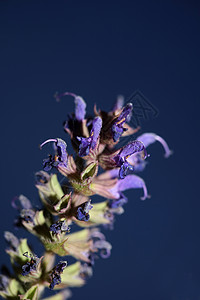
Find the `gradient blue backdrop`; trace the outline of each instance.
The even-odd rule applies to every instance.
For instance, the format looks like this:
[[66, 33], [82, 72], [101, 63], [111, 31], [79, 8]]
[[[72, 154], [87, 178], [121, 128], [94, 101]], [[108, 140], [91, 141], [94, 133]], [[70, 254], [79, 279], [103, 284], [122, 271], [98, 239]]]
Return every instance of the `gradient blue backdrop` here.
[[[148, 131], [157, 133], [164, 137], [174, 151], [174, 155], [167, 160], [163, 158], [163, 150], [159, 144], [155, 144], [148, 148], [151, 155], [148, 166], [142, 175], [145, 180], [152, 198], [144, 202], [140, 201], [141, 190], [127, 192], [130, 201], [125, 207], [125, 213], [117, 218], [114, 231], [108, 231], [107, 236], [113, 247], [112, 256], [107, 260], [100, 260], [96, 262], [93, 276], [82, 289], [73, 289], [73, 299], [104, 300], [112, 299], [161, 300], [200, 300], [200, 273], [199, 255], [200, 251], [199, 232], [199, 213], [200, 209], [198, 168], [199, 160], [199, 72], [200, 68], [199, 53], [199, 40], [200, 6], [198, 1], [150, 1], [146, 0], [136, 1], [51, 1], [28, 1], [0, 0], [0, 83], [1, 115], [0, 119], [1, 137], [1, 209], [0, 214], [1, 262], [8, 262], [8, 257], [4, 253], [5, 243], [3, 239], [3, 231], [12, 229], [12, 223], [16, 213], [11, 207], [10, 202], [13, 196], [23, 193], [38, 205], [37, 193], [34, 187], [34, 173], [40, 169], [45, 152], [38, 151], [39, 143], [50, 137], [58, 137], [67, 138], [62, 128], [62, 123], [66, 118], [68, 112], [73, 110], [73, 100], [69, 98], [62, 99], [61, 103], [56, 103], [53, 97], [55, 91], [71, 91], [83, 96], [88, 104], [88, 110], [92, 111], [94, 101], [104, 109], [109, 109], [118, 94], [123, 94], [127, 97], [138, 88], [158, 109], [159, 113], [158, 118], [142, 123], [142, 132]], [[37, 248], [34, 239], [35, 253]]]

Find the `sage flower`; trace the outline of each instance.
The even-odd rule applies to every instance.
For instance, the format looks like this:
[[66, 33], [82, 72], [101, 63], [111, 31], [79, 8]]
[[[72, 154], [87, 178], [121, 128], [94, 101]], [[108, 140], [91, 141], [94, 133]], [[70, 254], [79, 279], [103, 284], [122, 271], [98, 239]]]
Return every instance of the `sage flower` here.
[[79, 155], [82, 157], [89, 155], [90, 149], [94, 150], [97, 147], [98, 143], [97, 145], [98, 140], [102, 125], [102, 119], [99, 117], [95, 117], [92, 123], [92, 128], [90, 134], [91, 135], [87, 138], [82, 137], [78, 137], [76, 138], [80, 141], [79, 150]]
[[[124, 96], [119, 96], [113, 108], [107, 112], [94, 106], [94, 116], [88, 116], [86, 112], [86, 103], [81, 96], [68, 92], [55, 95], [57, 102], [64, 96], [74, 97], [75, 111], [69, 115], [64, 124], [64, 130], [69, 134], [74, 151], [71, 155], [67, 150], [67, 142], [60, 138], [49, 138], [40, 145], [40, 149], [50, 143], [54, 144], [52, 151], [43, 161], [43, 169], [35, 173], [35, 183], [41, 202], [40, 206], [34, 207], [29, 199], [22, 195], [13, 199], [12, 205], [18, 212], [18, 216], [14, 226], [22, 226], [25, 230], [34, 235], [43, 246], [43, 254], [39, 257], [33, 253], [29, 246], [27, 239], [20, 239], [10, 232], [6, 231], [4, 235], [7, 243], [6, 251], [10, 258], [13, 274], [8, 269], [0, 275], [0, 295], [6, 299], [41, 299], [45, 288], [60, 292], [42, 300], [68, 299], [71, 295], [70, 287], [82, 287], [92, 275], [96, 259], [102, 258], [106, 259], [111, 255], [112, 247], [100, 229], [100, 225], [107, 229], [113, 229], [116, 216], [124, 213], [125, 204], [128, 210], [128, 199], [126, 195], [126, 189], [141, 189], [143, 193], [141, 200], [150, 198], [146, 184], [135, 172], [143, 170], [146, 164], [147, 153], [146, 147], [158, 140], [164, 148], [166, 158], [172, 153], [164, 139], [153, 133], [146, 133], [141, 135], [136, 139], [132, 139], [122, 147], [118, 146], [119, 140], [125, 136], [133, 135], [140, 128], [131, 128], [128, 124], [132, 115], [133, 106], [130, 102], [124, 106]], [[70, 264], [65, 260], [56, 260], [58, 256], [66, 258], [70, 256], [76, 261]], [[103, 197], [102, 201], [93, 201], [94, 194]], [[37, 242], [33, 248], [37, 247]]]

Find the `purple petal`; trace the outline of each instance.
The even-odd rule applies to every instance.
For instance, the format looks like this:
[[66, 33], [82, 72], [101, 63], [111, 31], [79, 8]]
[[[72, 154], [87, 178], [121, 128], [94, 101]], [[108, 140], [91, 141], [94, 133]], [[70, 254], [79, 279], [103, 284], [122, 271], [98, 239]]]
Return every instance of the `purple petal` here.
[[59, 101], [60, 101], [60, 98], [64, 96], [70, 96], [74, 97], [75, 107], [75, 116], [78, 121], [82, 121], [85, 117], [86, 111], [86, 104], [82, 97], [70, 92], [66, 92], [61, 94], [56, 93], [55, 96], [56, 100]]
[[148, 194], [146, 186], [144, 180], [140, 177], [136, 175], [128, 175], [125, 179], [121, 180], [119, 180], [117, 186], [118, 184], [118, 192], [120, 192], [124, 191], [128, 189], [135, 188], [143, 188], [144, 194], [144, 196], [140, 198], [142, 199], [140, 200], [145, 200], [146, 198], [150, 198], [150, 196]]
[[78, 96], [76, 96], [74, 101], [75, 103], [75, 116], [78, 121], [80, 121], [84, 120], [86, 112], [86, 104], [82, 97]]
[[100, 117], [96, 117], [93, 121], [92, 125], [92, 129], [90, 133], [90, 137], [86, 138], [82, 137], [77, 137], [77, 139], [81, 142], [79, 146], [79, 155], [82, 157], [89, 155], [90, 148], [91, 149], [95, 149], [95, 148], [97, 144], [97, 140], [98, 140], [102, 125], [102, 120]]
[[145, 157], [147, 156], [146, 154], [146, 150], [143, 143], [140, 141], [136, 140], [136, 141], [131, 142], [124, 147], [122, 149], [119, 153], [118, 156], [120, 158], [125, 158], [123, 157], [127, 158], [135, 153], [143, 151], [145, 151]]
[[147, 147], [151, 144], [152, 144], [157, 141], [161, 143], [165, 151], [165, 155], [164, 155], [167, 159], [172, 153], [172, 151], [170, 150], [168, 145], [164, 139], [158, 135], [157, 135], [154, 133], [145, 133], [143, 134], [136, 139], [142, 142], [143, 142], [144, 146]]
[[95, 119], [94, 117], [93, 123], [92, 127], [93, 125], [93, 127], [91, 131], [91, 132], [92, 141], [91, 146], [93, 150], [96, 146], [97, 141], [102, 127], [102, 119], [100, 117], [96, 117]]
[[114, 112], [117, 110], [123, 109], [122, 108], [124, 104], [124, 96], [122, 95], [118, 95], [116, 102], [112, 110]]
[[128, 129], [123, 128], [124, 123], [126, 123], [129, 118], [130, 117], [133, 105], [130, 103], [128, 103], [124, 108], [119, 117], [114, 120], [113, 124], [111, 129], [114, 142], [116, 142], [121, 136], [124, 131]]
[[126, 161], [124, 162], [123, 162], [120, 168], [119, 173], [119, 177], [120, 179], [124, 179], [126, 177], [127, 173], [129, 170], [132, 171], [133, 171], [133, 166]]
[[144, 196], [140, 198], [142, 199], [140, 200], [145, 200], [146, 198], [150, 198], [150, 196], [148, 194], [147, 189], [145, 183], [143, 179], [136, 175], [129, 175], [124, 178], [125, 179], [118, 180], [118, 181], [114, 188], [113, 187], [110, 191], [115, 198], [115, 199], [119, 199], [121, 196], [121, 192], [122, 192], [129, 189], [136, 188], [143, 188], [144, 194]]
[[46, 144], [50, 142], [54, 142], [54, 148], [56, 152], [56, 156], [49, 155], [49, 157], [43, 161], [43, 167], [45, 171], [47, 171], [51, 169], [52, 167], [56, 167], [60, 165], [64, 165], [66, 168], [67, 164], [68, 158], [67, 150], [66, 152], [67, 145], [65, 141], [59, 138], [55, 139], [49, 139], [44, 142], [40, 145], [40, 149]]

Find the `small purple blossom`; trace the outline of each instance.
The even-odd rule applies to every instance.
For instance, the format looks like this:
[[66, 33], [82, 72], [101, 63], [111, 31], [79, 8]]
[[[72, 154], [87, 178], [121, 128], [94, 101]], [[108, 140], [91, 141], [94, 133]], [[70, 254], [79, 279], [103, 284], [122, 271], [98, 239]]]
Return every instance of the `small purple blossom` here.
[[53, 223], [50, 227], [50, 231], [54, 234], [61, 234], [63, 232], [69, 231], [70, 229], [67, 225], [65, 220], [63, 221], [57, 221], [54, 225]]
[[0, 291], [6, 291], [7, 287], [8, 287], [10, 280], [7, 276], [3, 275], [0, 275]]
[[44, 142], [40, 145], [40, 149], [41, 148], [46, 144], [50, 142], [54, 142], [55, 144], [55, 148], [56, 154], [55, 156], [49, 155], [49, 157], [48, 158], [43, 160], [43, 167], [44, 171], [48, 171], [52, 169], [54, 167], [62, 166], [67, 167], [68, 155], [66, 150], [67, 146], [67, 144], [62, 139], [58, 138], [56, 139], [49, 139]]
[[110, 256], [112, 247], [110, 243], [104, 240], [97, 240], [99, 241], [95, 241], [93, 246], [99, 250], [101, 251], [99, 253], [102, 258], [108, 258]]
[[91, 263], [83, 263], [85, 264], [81, 264], [80, 276], [85, 279], [86, 279], [92, 276], [93, 274], [93, 270], [90, 264]]
[[[20, 197], [15, 197], [12, 201], [12, 205], [15, 209], [19, 210], [24, 209], [32, 209], [32, 205], [29, 199], [23, 195], [18, 196]], [[18, 202], [18, 205], [15, 203]]]
[[49, 174], [43, 171], [38, 171], [40, 172], [36, 172], [35, 175], [35, 180], [37, 185], [44, 185], [48, 183], [50, 177]]
[[78, 137], [76, 138], [80, 141], [79, 150], [79, 155], [82, 157], [89, 155], [90, 149], [94, 150], [96, 148], [97, 144], [97, 143], [101, 129], [102, 125], [102, 119], [99, 117], [95, 117], [92, 123], [92, 128], [90, 134], [91, 135], [87, 138], [82, 137]]
[[114, 158], [115, 161], [118, 167], [120, 167], [119, 174], [119, 178], [122, 179], [127, 175], [128, 170], [133, 170], [133, 167], [127, 160], [130, 156], [138, 152], [144, 151], [144, 158], [148, 157], [147, 156], [146, 150], [142, 142], [136, 140], [136, 141], [131, 142], [122, 148], [119, 152]]
[[20, 216], [21, 221], [24, 221], [28, 223], [34, 223], [35, 211], [32, 209], [23, 209], [22, 211], [21, 209]]
[[64, 92], [66, 93], [58, 94], [56, 92], [55, 97], [57, 101], [60, 101], [60, 98], [64, 96], [70, 96], [74, 97], [75, 109], [75, 117], [77, 121], [81, 121], [84, 120], [86, 112], [86, 104], [82, 97], [70, 92]]
[[15, 235], [8, 231], [5, 231], [4, 236], [5, 239], [9, 245], [10, 249], [14, 250], [12, 251], [17, 251], [19, 244], [20, 244], [18, 239]]
[[26, 263], [26, 264], [22, 266], [22, 273], [20, 273], [24, 276], [28, 275], [30, 272], [35, 271], [36, 271], [39, 260], [40, 259], [36, 256], [30, 255], [28, 255], [28, 252], [26, 252], [22, 255], [30, 259], [31, 260]]
[[79, 206], [77, 210], [77, 214], [76, 216], [79, 221], [88, 221], [90, 217], [89, 215], [89, 211], [94, 207], [91, 204], [91, 200], [88, 201], [80, 206], [80, 208]]
[[65, 261], [60, 261], [54, 268], [50, 276], [51, 276], [51, 282], [49, 286], [50, 289], [53, 290], [56, 284], [57, 285], [61, 283], [61, 276], [60, 276], [63, 271], [66, 267], [67, 266], [67, 262]]
[[112, 135], [114, 142], [117, 142], [123, 133], [123, 132], [127, 130], [127, 129], [123, 127], [124, 123], [126, 123], [131, 113], [133, 106], [131, 103], [128, 103], [124, 108], [119, 117], [115, 119], [111, 129], [112, 133]]

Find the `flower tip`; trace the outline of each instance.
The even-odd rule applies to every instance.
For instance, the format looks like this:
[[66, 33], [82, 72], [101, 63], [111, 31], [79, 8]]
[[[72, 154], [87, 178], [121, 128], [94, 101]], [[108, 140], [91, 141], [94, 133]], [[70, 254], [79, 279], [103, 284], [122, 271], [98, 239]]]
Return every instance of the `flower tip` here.
[[147, 195], [149, 194], [145, 195], [139, 198], [143, 201], [147, 199], [150, 199], [151, 197], [151, 195]]
[[174, 151], [169, 149], [167, 149], [169, 150], [165, 152], [164, 157], [165, 158], [169, 158], [172, 154], [173, 156]]
[[39, 145], [40, 149], [42, 149], [42, 147], [46, 144], [50, 142], [55, 142], [56, 144], [57, 140], [58, 139], [49, 139], [45, 141], [41, 144], [40, 143], [40, 147]]

